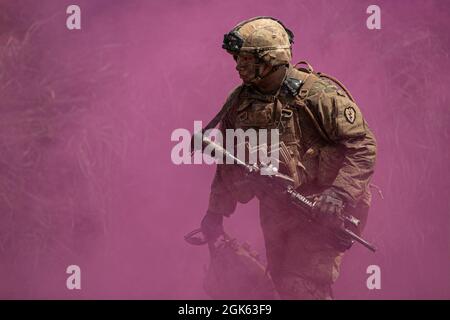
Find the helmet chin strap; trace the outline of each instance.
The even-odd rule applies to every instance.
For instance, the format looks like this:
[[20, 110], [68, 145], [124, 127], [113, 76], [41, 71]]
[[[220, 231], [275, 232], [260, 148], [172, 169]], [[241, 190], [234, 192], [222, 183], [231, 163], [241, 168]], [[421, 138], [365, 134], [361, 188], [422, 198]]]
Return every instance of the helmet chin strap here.
[[254, 75], [253, 77], [249, 82], [253, 84], [256, 82], [261, 80], [265, 78], [277, 70], [274, 68], [264, 76], [261, 75], [261, 67], [265, 66], [264, 65], [264, 63], [258, 62], [254, 64], [256, 66]]
[[264, 63], [259, 62], [255, 64], [257, 66], [255, 72], [254, 77], [249, 81], [248, 82], [252, 84], [256, 84], [255, 83], [264, 79], [272, 74], [278, 70], [282, 65], [278, 65], [273, 67], [272, 68], [268, 73], [263, 76], [261, 76], [261, 66], [264, 66]]

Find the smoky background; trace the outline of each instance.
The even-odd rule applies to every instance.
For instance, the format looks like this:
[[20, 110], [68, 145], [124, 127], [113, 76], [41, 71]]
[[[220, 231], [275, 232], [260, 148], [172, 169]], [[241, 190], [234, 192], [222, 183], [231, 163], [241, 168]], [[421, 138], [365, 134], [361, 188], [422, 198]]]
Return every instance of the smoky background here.
[[[327, 1], [169, 1], [76, 1], [81, 8], [82, 30], [69, 32], [66, 27], [68, 1], [0, 0], [0, 299], [60, 298], [99, 298], [176, 299], [207, 298], [201, 284], [208, 259], [207, 249], [189, 246], [183, 239], [184, 234], [198, 226], [207, 206], [209, 188], [214, 172], [214, 166], [174, 166], [170, 160], [172, 131], [177, 128], [192, 128], [194, 119], [208, 122], [219, 109], [228, 94], [239, 82], [232, 59], [220, 48], [223, 35], [239, 22], [252, 16], [269, 15], [282, 20], [296, 35], [293, 51], [295, 62], [306, 59], [318, 70], [339, 78], [354, 95], [378, 141], [378, 161], [373, 182], [383, 191], [384, 201], [373, 191], [373, 203], [364, 237], [377, 244], [379, 251], [373, 254], [356, 245], [346, 256], [335, 289], [336, 299], [450, 298], [449, 219], [450, 200], [449, 153], [449, 39], [447, 33], [450, 13], [446, 1], [379, 1], [382, 17], [382, 30], [371, 31], [366, 28], [368, 2], [355, 0]], [[264, 255], [264, 246], [258, 220], [257, 203], [253, 200], [224, 222], [228, 231]], [[66, 267], [72, 264], [81, 266], [81, 291], [69, 291], [66, 287]], [[366, 268], [373, 264], [381, 266], [382, 290], [368, 290]]]

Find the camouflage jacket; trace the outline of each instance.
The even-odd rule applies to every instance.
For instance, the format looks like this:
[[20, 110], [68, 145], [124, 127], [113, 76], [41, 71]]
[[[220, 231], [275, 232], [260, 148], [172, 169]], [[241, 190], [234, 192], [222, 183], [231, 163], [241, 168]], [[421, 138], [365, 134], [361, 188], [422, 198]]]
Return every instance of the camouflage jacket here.
[[[282, 171], [295, 179], [297, 189], [307, 194], [318, 193], [331, 186], [345, 199], [347, 204], [354, 206], [362, 203], [368, 206], [370, 202], [369, 182], [374, 170], [376, 154], [376, 141], [360, 110], [347, 91], [336, 82], [325, 76], [314, 73], [307, 69], [297, 69], [291, 66], [285, 79], [295, 79], [301, 81], [301, 86], [295, 94], [285, 82], [278, 96], [263, 95], [250, 86], [241, 85], [230, 94], [226, 102], [232, 105], [221, 122], [221, 129], [265, 129], [280, 128], [280, 139], [288, 151], [288, 158], [281, 157]], [[208, 211], [228, 216], [233, 213], [238, 202], [245, 203], [251, 200], [255, 195], [243, 175], [242, 169], [234, 165], [218, 165], [211, 189]]]

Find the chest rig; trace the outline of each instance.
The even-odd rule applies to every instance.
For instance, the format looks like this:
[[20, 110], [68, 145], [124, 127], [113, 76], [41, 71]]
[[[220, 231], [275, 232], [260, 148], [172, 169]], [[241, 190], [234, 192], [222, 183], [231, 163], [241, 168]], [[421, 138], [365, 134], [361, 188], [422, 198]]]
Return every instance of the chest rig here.
[[[206, 127], [205, 130], [214, 127], [221, 121], [223, 129], [253, 129], [257, 130], [262, 129], [278, 129], [279, 135], [279, 153], [280, 157], [279, 171], [288, 175], [295, 181], [295, 187], [317, 180], [319, 162], [317, 158], [320, 149], [327, 145], [332, 144], [326, 133], [317, 120], [316, 116], [307, 105], [305, 101], [317, 80], [322, 79], [335, 83], [344, 90], [346, 95], [353, 100], [350, 94], [342, 84], [335, 79], [322, 73], [315, 73], [310, 65], [302, 61], [294, 67], [290, 67], [277, 95], [268, 95], [260, 93], [250, 86], [241, 86], [236, 89], [226, 102], [222, 109]], [[295, 68], [300, 64], [306, 64], [308, 68]]]
[[298, 114], [296, 110], [295, 102], [303, 83], [300, 79], [289, 77], [289, 72], [278, 93], [274, 95], [267, 95], [256, 91], [253, 87], [247, 86], [243, 87], [232, 108], [227, 115], [225, 123], [227, 128], [240, 129], [244, 130], [253, 129], [257, 132], [262, 129], [266, 129], [270, 139], [270, 129], [277, 129], [279, 134], [279, 144], [275, 145], [268, 139], [266, 146], [251, 146], [253, 150], [258, 150], [258, 148], [265, 148], [269, 145], [269, 152], [277, 148], [279, 155], [279, 168], [280, 172], [289, 175], [295, 182], [296, 187], [302, 183], [302, 177], [300, 156], [301, 142], [301, 132], [298, 122]]

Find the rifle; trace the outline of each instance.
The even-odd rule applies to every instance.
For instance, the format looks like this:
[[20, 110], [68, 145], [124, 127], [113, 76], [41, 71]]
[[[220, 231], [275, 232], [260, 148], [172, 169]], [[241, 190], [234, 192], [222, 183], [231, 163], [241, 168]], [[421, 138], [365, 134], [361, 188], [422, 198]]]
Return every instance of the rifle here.
[[[279, 172], [274, 166], [261, 163], [260, 165], [254, 164], [248, 164], [235, 156], [227, 150], [204, 135], [202, 131], [194, 135], [193, 139], [201, 139], [203, 147], [210, 146], [214, 149], [214, 157], [218, 159], [224, 157], [233, 161], [233, 163], [245, 169], [248, 178], [253, 181], [256, 188], [263, 192], [265, 196], [283, 200], [299, 208], [299, 212], [306, 214], [309, 220], [313, 220], [316, 203], [296, 191], [292, 185], [294, 181], [290, 177]], [[322, 224], [323, 227], [329, 229], [330, 232], [341, 232], [373, 252], [377, 251], [375, 246], [359, 236], [345, 226], [345, 221], [356, 227], [361, 223], [358, 219], [350, 215], [343, 213], [338, 217], [341, 221], [340, 227], [327, 226]], [[189, 234], [186, 239], [190, 238], [193, 234]], [[199, 230], [194, 230], [194, 232], [199, 232]], [[264, 171], [264, 175], [260, 174]]]

